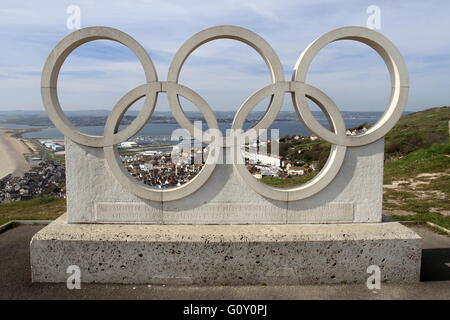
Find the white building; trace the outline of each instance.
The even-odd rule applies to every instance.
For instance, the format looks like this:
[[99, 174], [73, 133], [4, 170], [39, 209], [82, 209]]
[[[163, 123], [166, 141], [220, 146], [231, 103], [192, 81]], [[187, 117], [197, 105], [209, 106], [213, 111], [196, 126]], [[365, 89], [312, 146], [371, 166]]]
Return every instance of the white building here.
[[288, 174], [291, 175], [302, 175], [306, 172], [305, 171], [303, 167], [291, 166], [287, 171]]
[[278, 167], [274, 166], [269, 167], [261, 166], [255, 166], [260, 170], [261, 176], [278, 176]]
[[46, 140], [44, 141], [40, 141], [42, 145], [44, 145], [46, 148], [51, 149], [54, 151], [63, 151], [64, 149], [64, 147], [59, 144], [54, 142], [50, 140]]
[[148, 150], [150, 151], [145, 151], [140, 153], [141, 155], [146, 156], [153, 156], [161, 154], [161, 153], [162, 152], [158, 151]]
[[252, 164], [259, 164], [271, 166], [275, 166], [279, 167], [281, 165], [281, 161], [279, 157], [272, 157], [268, 155], [253, 153], [247, 152], [249, 151], [244, 151], [244, 158], [248, 159], [249, 163]]
[[127, 142], [123, 142], [119, 145], [123, 148], [126, 149], [138, 147], [138, 144], [136, 142], [132, 141], [125, 141]]
[[64, 147], [60, 145], [56, 144], [53, 144], [51, 147], [52, 150], [57, 151], [63, 151], [64, 149]]

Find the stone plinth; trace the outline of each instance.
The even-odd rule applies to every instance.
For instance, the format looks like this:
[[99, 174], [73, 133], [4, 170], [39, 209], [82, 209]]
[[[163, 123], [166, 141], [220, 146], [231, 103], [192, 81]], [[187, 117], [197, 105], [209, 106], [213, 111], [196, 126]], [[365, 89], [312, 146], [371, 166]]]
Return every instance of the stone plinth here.
[[66, 137], [66, 163], [68, 220], [72, 223], [190, 224], [289, 224], [314, 223], [380, 222], [382, 214], [382, 191], [384, 144], [384, 138], [365, 146], [348, 148], [342, 167], [333, 181], [320, 192], [306, 199], [295, 201], [279, 201], [266, 198], [257, 193], [244, 182], [232, 164], [218, 164], [211, 176], [197, 191], [187, 197], [173, 201], [149, 201], [135, 195], [121, 185], [113, 175], [106, 162], [103, 149], [79, 145]]
[[[368, 266], [380, 266], [382, 280], [409, 282], [419, 280], [420, 258], [420, 238], [415, 233], [395, 222], [381, 223], [384, 137], [400, 118], [407, 100], [409, 85], [408, 73], [401, 54], [389, 40], [377, 32], [362, 27], [344, 27], [330, 31], [312, 42], [297, 60], [291, 80], [286, 82], [282, 64], [272, 47], [256, 33], [238, 26], [216, 26], [197, 33], [185, 42], [176, 53], [169, 67], [167, 81], [159, 81], [153, 62], [141, 45], [122, 31], [106, 27], [89, 27], [71, 33], [58, 43], [49, 55], [42, 72], [41, 91], [44, 105], [52, 122], [66, 137], [67, 216], [57, 220], [36, 234], [31, 243], [31, 258], [33, 282], [62, 282], [67, 279], [66, 268], [74, 264], [80, 267], [83, 282], [189, 284], [223, 285], [230, 284], [297, 284], [366, 282]], [[301, 185], [290, 188], [277, 188], [256, 181], [247, 169], [241, 150], [244, 143], [218, 134], [219, 124], [211, 108], [201, 96], [178, 81], [184, 61], [199, 46], [216, 39], [234, 39], [249, 45], [259, 53], [266, 63], [271, 75], [271, 83], [252, 94], [238, 109], [230, 127], [244, 140], [253, 141], [261, 132], [240, 131], [253, 108], [267, 97], [270, 103], [265, 113], [252, 129], [258, 130], [270, 128], [282, 107], [284, 94], [289, 93], [298, 117], [314, 135], [331, 144], [329, 159], [313, 179]], [[144, 68], [146, 82], [128, 92], [115, 105], [107, 119], [102, 137], [80, 132], [65, 115], [58, 100], [57, 81], [61, 66], [72, 51], [84, 43], [100, 39], [117, 41], [132, 50]], [[391, 97], [386, 111], [376, 124], [360, 134], [348, 135], [346, 125], [337, 105], [321, 90], [305, 82], [309, 67], [316, 54], [326, 45], [339, 40], [351, 40], [363, 43], [375, 50], [385, 61], [391, 80]], [[165, 189], [153, 188], [132, 178], [124, 166], [116, 146], [136, 135], [151, 118], [160, 92], [167, 95], [171, 112], [178, 124], [194, 138], [199, 137], [209, 150], [204, 166], [191, 180], [179, 186]], [[188, 119], [179, 101], [180, 96], [192, 102], [203, 115], [208, 126], [215, 134], [203, 132]], [[136, 119], [119, 131], [120, 121], [130, 106], [145, 96], [144, 104]], [[324, 113], [330, 125], [330, 131], [322, 125], [309, 110], [307, 99], [312, 100]], [[217, 161], [216, 155], [226, 159], [234, 152], [236, 156], [227, 162]]]
[[68, 224], [64, 215], [43, 229], [34, 236], [31, 243], [31, 256], [32, 278], [34, 282], [65, 282], [68, 276], [66, 272], [68, 266], [77, 265], [81, 268], [81, 282], [171, 284], [223, 285], [304, 284], [365, 282], [369, 276], [366, 268], [372, 264], [381, 267], [381, 281], [398, 282], [419, 282], [421, 252], [420, 237], [409, 229], [396, 222], [339, 224], [263, 225], [162, 225]]

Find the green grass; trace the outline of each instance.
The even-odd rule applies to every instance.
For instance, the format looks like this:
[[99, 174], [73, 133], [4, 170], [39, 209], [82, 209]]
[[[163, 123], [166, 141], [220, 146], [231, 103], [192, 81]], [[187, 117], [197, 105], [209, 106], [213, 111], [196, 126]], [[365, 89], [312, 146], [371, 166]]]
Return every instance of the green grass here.
[[297, 176], [285, 179], [276, 177], [267, 176], [262, 178], [261, 180], [262, 182], [274, 187], [284, 188], [288, 188], [297, 186], [305, 183], [310, 180], [315, 176], [316, 176], [318, 172], [314, 172], [300, 176]]
[[[450, 177], [445, 175], [431, 179], [415, 177], [422, 173], [450, 173], [450, 147], [448, 122], [450, 121], [450, 107], [429, 109], [404, 116], [385, 138], [386, 144], [384, 174], [384, 184], [390, 184], [394, 181], [407, 180], [396, 189], [384, 189], [383, 210], [399, 210], [411, 213], [406, 215], [390, 215], [395, 219], [401, 221], [428, 221], [448, 229], [450, 228], [450, 218], [437, 212], [450, 211]], [[307, 175], [284, 179], [273, 177], [264, 177], [261, 181], [272, 186], [284, 188], [293, 187], [304, 183], [313, 178], [316, 173]], [[304, 149], [310, 145], [310, 140], [285, 146], [285, 152], [294, 159], [298, 148]], [[425, 181], [426, 183], [417, 185], [413, 188], [410, 184], [409, 179], [417, 181]], [[321, 149], [329, 148], [329, 146], [323, 145]]]
[[401, 180], [413, 177], [421, 173], [430, 173], [443, 172], [450, 168], [450, 142], [447, 142], [439, 144], [434, 144], [430, 147], [425, 149], [420, 149], [412, 152], [402, 158], [395, 160], [386, 161], [384, 169], [384, 184], [390, 184], [394, 180]]
[[65, 162], [65, 155], [63, 154], [56, 154], [52, 153], [48, 155], [48, 159], [51, 160], [52, 160], [61, 164], [64, 164]]
[[140, 152], [136, 151], [131, 151], [119, 149], [118, 152], [121, 155], [135, 155]]
[[410, 153], [416, 150], [429, 148], [432, 144], [436, 143], [440, 144], [448, 141], [448, 134], [449, 130], [448, 123], [450, 120], [450, 107], [439, 107], [425, 110], [418, 112], [412, 113], [402, 117], [396, 125], [385, 137], [385, 151], [386, 158], [396, 158]]
[[284, 157], [293, 163], [300, 164], [301, 166], [308, 165], [312, 163], [312, 161], [317, 161], [319, 166], [322, 167], [326, 162], [328, 158], [331, 148], [331, 144], [325, 141], [319, 139], [314, 141], [308, 139], [304, 140], [296, 140], [292, 138], [287, 137], [283, 137], [280, 141], [280, 147], [279, 151], [280, 155]]
[[426, 213], [419, 213], [411, 215], [391, 215], [391, 217], [398, 221], [415, 221], [419, 222], [426, 221], [431, 222], [435, 224], [443, 227], [447, 229], [450, 229], [450, 217], [448, 216], [444, 216], [438, 213], [432, 213], [428, 212]]
[[[423, 173], [450, 173], [450, 143], [447, 136], [447, 141], [439, 144], [435, 143], [426, 148], [421, 148], [417, 150], [413, 151], [399, 159], [386, 161], [384, 169], [384, 184], [390, 184], [394, 181], [399, 181], [403, 180], [408, 181], [411, 179], [415, 182], [425, 182], [414, 187], [410, 185], [410, 182], [399, 185], [397, 189], [385, 189], [383, 199], [383, 209], [388, 210], [399, 210], [411, 213], [412, 214], [402, 215], [391, 214], [390, 216], [396, 220], [401, 221], [425, 221], [434, 223], [447, 229], [450, 229], [450, 216], [443, 215], [437, 212], [450, 211], [450, 177], [446, 175], [437, 176], [431, 179], [425, 177], [419, 178], [416, 176]], [[436, 228], [430, 228], [437, 232]]]
[[[448, 210], [448, 201], [444, 200], [440, 201], [436, 199], [425, 199], [410, 197], [412, 198], [396, 198], [400, 203], [385, 203], [388, 201], [384, 200], [383, 208], [390, 210], [401, 210], [413, 213], [415, 212], [420, 214], [435, 213], [431, 211], [438, 210]], [[387, 200], [388, 198], [386, 192], [384, 195]]]
[[437, 227], [430, 225], [426, 224], [424, 225], [432, 231], [439, 234], [444, 235], [449, 235], [449, 233]]
[[54, 220], [66, 211], [66, 200], [61, 198], [44, 197], [42, 198], [38, 198], [26, 201], [20, 201], [9, 203], [4, 203], [0, 204], [0, 225], [8, 222], [12, 220]]
[[[442, 175], [433, 179], [422, 178], [418, 178], [417, 175], [423, 173], [449, 173], [450, 165], [450, 142], [439, 144], [434, 144], [428, 148], [415, 151], [400, 159], [386, 162], [385, 166], [384, 183], [389, 184], [396, 180], [397, 181], [413, 179], [416, 183], [422, 181], [427, 183], [417, 185], [414, 188], [407, 183], [401, 185], [395, 189], [385, 189], [383, 208], [390, 210], [401, 210], [417, 214], [422, 218], [427, 215], [431, 217], [437, 217], [435, 211], [450, 211], [450, 177], [447, 175]], [[444, 221], [450, 218], [444, 217], [440, 220]], [[438, 220], [436, 224], [443, 226]], [[444, 195], [441, 197], [436, 195]], [[435, 222], [430, 220], [423, 220], [428, 221]]]

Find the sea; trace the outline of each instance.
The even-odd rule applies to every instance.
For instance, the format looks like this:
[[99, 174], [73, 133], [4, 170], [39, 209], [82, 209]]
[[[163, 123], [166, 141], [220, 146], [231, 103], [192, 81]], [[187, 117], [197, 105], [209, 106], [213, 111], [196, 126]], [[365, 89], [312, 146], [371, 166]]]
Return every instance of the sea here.
[[[51, 139], [62, 139], [63, 135], [59, 130], [53, 127], [42, 127], [2, 123], [1, 126], [5, 127], [23, 129], [39, 129], [39, 130], [28, 132], [23, 135], [24, 138]], [[170, 137], [173, 131], [181, 127], [175, 123], [148, 123], [137, 133], [135, 137]], [[355, 127], [365, 123], [373, 124], [381, 118], [383, 112], [348, 112], [343, 112], [343, 117], [347, 128]], [[286, 120], [280, 121], [275, 120], [269, 129], [278, 129], [279, 137], [290, 135], [311, 135], [311, 132], [299, 121], [288, 121]], [[82, 126], [77, 128], [82, 132], [90, 135], [99, 136], [103, 135], [104, 126]], [[220, 122], [219, 126], [224, 135], [231, 126], [230, 122]], [[316, 116], [317, 119], [324, 127], [329, 128], [328, 120], [323, 116]], [[257, 122], [246, 122], [244, 129], [252, 128]], [[125, 125], [120, 125], [119, 131], [126, 127]], [[205, 123], [204, 129], [208, 128]]]

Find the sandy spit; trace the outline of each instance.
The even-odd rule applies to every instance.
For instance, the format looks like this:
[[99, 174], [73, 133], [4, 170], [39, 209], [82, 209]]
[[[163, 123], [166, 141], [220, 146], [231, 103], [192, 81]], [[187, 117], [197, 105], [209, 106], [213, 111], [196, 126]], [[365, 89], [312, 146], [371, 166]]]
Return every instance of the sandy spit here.
[[23, 155], [27, 153], [31, 153], [29, 149], [24, 141], [24, 140], [12, 137], [13, 132], [14, 134], [14, 129], [0, 128], [0, 178], [12, 173], [15, 176], [21, 176], [29, 170], [29, 165], [27, 161]]

